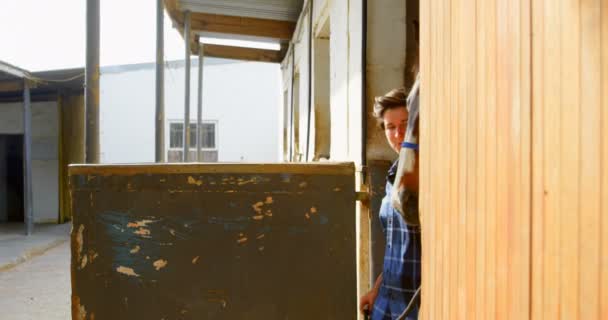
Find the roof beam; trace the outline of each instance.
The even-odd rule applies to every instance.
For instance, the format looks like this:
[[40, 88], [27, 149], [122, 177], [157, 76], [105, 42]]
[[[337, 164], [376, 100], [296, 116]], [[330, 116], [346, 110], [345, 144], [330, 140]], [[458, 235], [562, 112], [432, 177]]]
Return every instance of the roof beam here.
[[27, 71], [2, 61], [0, 61], [0, 73], [4, 73], [20, 78], [30, 78], [30, 74]]
[[[258, 38], [279, 40], [282, 44], [282, 49], [278, 51], [215, 45], [205, 45], [205, 55], [234, 59], [254, 61], [258, 61], [281, 62], [286, 51], [283, 44], [287, 42], [291, 39], [296, 27], [296, 23], [288, 21], [221, 15], [196, 12], [191, 11], [191, 32], [189, 41], [191, 42], [191, 51], [193, 55], [198, 55], [199, 47], [199, 34], [207, 32], [210, 33], [230, 35], [239, 35]], [[166, 10], [170, 16], [174, 26], [180, 33], [183, 37], [184, 16], [177, 0], [163, 0], [165, 5]], [[211, 46], [212, 54], [207, 50]]]
[[191, 15], [191, 24], [193, 32], [208, 32], [230, 34], [243, 35], [282, 40], [291, 40], [296, 25], [294, 22], [263, 19], [231, 16], [192, 12]]
[[271, 50], [250, 48], [220, 45], [208, 44], [204, 44], [204, 53], [206, 57], [211, 57], [241, 60], [250, 61], [269, 62], [278, 63], [282, 61], [284, 55], [284, 51], [277, 51]]

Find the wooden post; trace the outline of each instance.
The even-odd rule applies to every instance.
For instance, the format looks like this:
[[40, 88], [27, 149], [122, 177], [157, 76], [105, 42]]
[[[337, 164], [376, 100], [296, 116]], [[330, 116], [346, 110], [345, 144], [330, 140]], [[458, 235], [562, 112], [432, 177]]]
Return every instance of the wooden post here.
[[85, 82], [86, 130], [85, 136], [86, 146], [86, 163], [99, 163], [99, 153], [100, 148], [99, 139], [99, 87], [100, 37], [100, 7], [99, 0], [87, 0], [87, 6], [86, 11], [87, 15], [86, 28], [86, 72]]

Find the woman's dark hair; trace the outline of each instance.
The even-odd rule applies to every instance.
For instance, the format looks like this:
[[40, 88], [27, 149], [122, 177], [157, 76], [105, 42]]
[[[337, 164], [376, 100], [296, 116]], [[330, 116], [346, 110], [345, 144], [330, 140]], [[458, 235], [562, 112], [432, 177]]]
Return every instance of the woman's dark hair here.
[[375, 102], [373, 108], [373, 115], [378, 122], [378, 124], [383, 130], [384, 128], [383, 115], [387, 110], [402, 107], [406, 108], [406, 101], [407, 95], [404, 88], [398, 88], [390, 91], [384, 95], [375, 98]]

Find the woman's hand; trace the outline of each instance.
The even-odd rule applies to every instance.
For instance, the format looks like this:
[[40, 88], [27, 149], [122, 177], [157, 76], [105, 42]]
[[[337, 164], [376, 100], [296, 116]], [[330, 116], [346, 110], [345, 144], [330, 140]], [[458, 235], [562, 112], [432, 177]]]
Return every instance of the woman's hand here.
[[369, 292], [361, 297], [359, 305], [359, 309], [361, 313], [361, 314], [365, 314], [366, 309], [368, 313], [368, 315], [372, 311], [374, 303], [378, 294], [378, 292], [377, 288], [372, 288]]

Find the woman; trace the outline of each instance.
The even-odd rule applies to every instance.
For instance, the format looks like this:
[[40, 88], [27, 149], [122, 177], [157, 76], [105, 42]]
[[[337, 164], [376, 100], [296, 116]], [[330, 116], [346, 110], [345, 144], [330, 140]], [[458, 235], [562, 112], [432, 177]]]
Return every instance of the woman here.
[[[383, 272], [376, 280], [373, 288], [365, 295], [361, 297], [359, 306], [361, 312], [370, 311], [372, 320], [391, 319], [397, 319], [404, 311], [420, 285], [420, 227], [407, 225], [400, 213], [391, 206], [390, 197], [398, 165], [396, 160], [388, 171], [385, 197], [383, 198], [379, 216], [382, 224], [386, 240]], [[406, 94], [404, 89], [395, 89], [382, 96], [375, 99], [374, 114], [385, 134], [388, 143], [395, 152], [399, 153], [405, 134], [407, 126], [408, 112], [406, 108]], [[418, 159], [416, 159], [416, 165], [413, 173], [404, 176], [405, 185], [409, 192], [418, 193]], [[419, 313], [417, 304], [405, 319], [417, 319]], [[410, 197], [407, 207], [417, 210], [417, 197]]]

